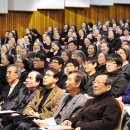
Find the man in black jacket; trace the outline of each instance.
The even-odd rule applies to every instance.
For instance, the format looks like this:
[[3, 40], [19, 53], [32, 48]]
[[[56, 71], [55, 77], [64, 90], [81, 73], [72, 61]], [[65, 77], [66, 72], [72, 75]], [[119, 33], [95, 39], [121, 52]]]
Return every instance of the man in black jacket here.
[[116, 54], [112, 54], [107, 58], [106, 65], [106, 69], [109, 76], [113, 79], [112, 90], [111, 89], [113, 96], [118, 97], [124, 95], [127, 87], [128, 85], [128, 81], [125, 76], [121, 69], [122, 64], [122, 60], [120, 56], [121, 55]]

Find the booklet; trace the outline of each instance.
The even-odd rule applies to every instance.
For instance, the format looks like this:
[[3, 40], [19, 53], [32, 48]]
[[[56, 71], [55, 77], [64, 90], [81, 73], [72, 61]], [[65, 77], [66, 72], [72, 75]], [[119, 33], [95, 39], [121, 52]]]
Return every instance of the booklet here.
[[1, 109], [0, 114], [12, 113], [15, 113], [17, 111], [9, 110], [2, 110]]
[[47, 123], [47, 124], [52, 126], [56, 126], [57, 124], [54, 118], [55, 117], [52, 117], [44, 120], [36, 119], [32, 120], [36, 123]]

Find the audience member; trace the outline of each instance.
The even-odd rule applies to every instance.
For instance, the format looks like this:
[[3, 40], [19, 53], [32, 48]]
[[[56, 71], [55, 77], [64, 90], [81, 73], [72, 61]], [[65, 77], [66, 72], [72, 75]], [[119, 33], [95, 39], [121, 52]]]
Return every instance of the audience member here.
[[101, 73], [106, 72], [106, 61], [108, 54], [103, 52], [101, 52], [100, 54], [99, 52], [98, 59], [98, 66], [97, 73]]
[[86, 93], [90, 96], [94, 96], [93, 91], [92, 83], [94, 80], [97, 74], [96, 70], [97, 66], [97, 59], [94, 57], [90, 58], [92, 57], [89, 57], [85, 60], [84, 65], [85, 71], [87, 75], [87, 82], [84, 89], [85, 93]]
[[122, 63], [122, 59], [120, 55], [116, 54], [112, 54], [107, 58], [106, 65], [106, 69], [109, 76], [113, 79], [112, 90], [111, 90], [113, 95], [116, 97], [118, 97], [124, 95], [127, 87], [128, 85], [128, 80], [127, 80], [125, 75], [124, 74], [121, 70]]
[[[56, 71], [52, 69], [48, 69], [45, 73], [44, 77], [43, 78], [43, 84], [45, 87], [44, 86], [43, 91], [38, 91], [34, 97], [29, 103], [25, 109], [24, 112], [24, 114], [28, 114], [26, 115], [36, 118], [44, 119], [52, 117], [53, 115], [56, 111], [60, 100], [64, 94], [63, 90], [61, 90], [57, 85], [56, 87], [56, 83], [58, 80], [59, 75], [58, 75], [57, 71]], [[34, 126], [34, 124], [33, 122], [27, 123], [23, 121], [23, 122], [20, 123], [17, 129], [20, 130], [20, 129], [24, 130], [28, 130], [30, 128]]]
[[71, 56], [72, 59], [76, 59], [79, 63], [79, 70], [84, 72], [85, 71], [83, 65], [84, 61], [86, 58], [85, 54], [83, 54], [85, 53], [80, 50], [77, 50], [73, 52]]
[[98, 130], [96, 129], [105, 130], [113, 130], [117, 126], [121, 113], [120, 107], [118, 101], [112, 96], [111, 91], [112, 85], [111, 87], [112, 81], [112, 80], [109, 76], [105, 74], [100, 74], [102, 75], [98, 75], [93, 82], [93, 90], [95, 97], [96, 98], [88, 99], [82, 111], [77, 116], [70, 118], [68, 119], [70, 120], [66, 120], [61, 124], [71, 126], [74, 128], [77, 128], [74, 130]]
[[26, 86], [21, 82], [20, 82], [19, 78], [20, 80], [21, 71], [19, 67], [15, 65], [11, 64], [13, 65], [8, 66], [6, 73], [6, 78], [9, 85], [5, 86], [4, 87], [2, 91], [2, 95], [1, 93], [0, 98], [1, 105], [0, 106], [0, 110], [9, 110], [11, 106], [12, 109], [12, 102], [19, 94], [20, 89], [21, 89]]
[[20, 91], [18, 97], [15, 98], [12, 102], [10, 108], [10, 110], [14, 110], [17, 111], [17, 114], [7, 115], [5, 115], [2, 119], [2, 123], [4, 127], [4, 128], [1, 129], [5, 130], [3, 129], [8, 130], [13, 129], [15, 126], [15, 122], [14, 124], [15, 118], [16, 116], [20, 116], [18, 117], [22, 116], [18, 114], [21, 114], [22, 114], [24, 109], [27, 105], [32, 99], [38, 90], [39, 87], [40, 89], [40, 86], [39, 86], [42, 81], [42, 77], [41, 74], [35, 71], [33, 71], [29, 73], [26, 79], [25, 85], [27, 86], [25, 87], [23, 87]]
[[[66, 82], [66, 86], [69, 93], [60, 100], [60, 103], [56, 113], [55, 112], [54, 117], [50, 117], [54, 119], [53, 120], [57, 125], [61, 123], [66, 119], [70, 118], [71, 117], [75, 117], [82, 109], [87, 99], [83, 93], [82, 88], [86, 81], [85, 74], [79, 71], [74, 71], [70, 73]], [[51, 123], [40, 123], [36, 125], [39, 125], [41, 127], [50, 125], [53, 123], [49, 122]], [[28, 130], [38, 130], [37, 126], [32, 128]]]
[[70, 72], [77, 70], [78, 70], [79, 66], [79, 64], [77, 60], [73, 59], [69, 59], [66, 63], [65, 65], [64, 72], [67, 76], [68, 76]]
[[125, 74], [127, 79], [130, 80], [130, 65], [128, 60], [129, 58], [129, 53], [128, 49], [122, 48], [121, 48], [117, 51], [117, 55], [118, 54], [121, 56], [123, 63], [121, 68], [124, 73]]
[[12, 64], [14, 64], [14, 60], [12, 56], [8, 54], [7, 54], [5, 55], [4, 55], [0, 58], [3, 58], [1, 60], [0, 73], [0, 95], [2, 92], [3, 88], [7, 85], [8, 85], [7, 81], [6, 76], [7, 67]]
[[53, 57], [50, 65], [51, 65], [51, 68], [56, 69], [54, 70], [58, 71], [59, 75], [59, 79], [57, 83], [57, 86], [63, 89], [65, 89], [65, 82], [67, 78], [66, 74], [64, 73], [63, 68], [64, 62], [62, 58], [58, 56], [54, 56], [56, 57]]
[[46, 59], [45, 55], [44, 55], [40, 53], [36, 54], [35, 53], [35, 57], [33, 63], [34, 70], [39, 72], [40, 73], [44, 75], [45, 71], [48, 67], [47, 64], [48, 66]]

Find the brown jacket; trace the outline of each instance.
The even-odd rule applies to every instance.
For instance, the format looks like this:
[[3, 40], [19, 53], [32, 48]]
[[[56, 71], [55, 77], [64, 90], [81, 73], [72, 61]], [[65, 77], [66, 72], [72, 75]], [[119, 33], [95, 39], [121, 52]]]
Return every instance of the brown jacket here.
[[[56, 111], [59, 104], [59, 101], [65, 94], [62, 89], [58, 88], [60, 87], [55, 86], [52, 90], [44, 103], [42, 107], [42, 112], [40, 114], [40, 118], [43, 119], [49, 118], [53, 116]], [[35, 110], [33, 111], [38, 112], [38, 107], [43, 97], [41, 93], [41, 91], [38, 91], [32, 100], [33, 101], [30, 101], [26, 108], [25, 107], [24, 114], [27, 114], [27, 116], [30, 110]]]

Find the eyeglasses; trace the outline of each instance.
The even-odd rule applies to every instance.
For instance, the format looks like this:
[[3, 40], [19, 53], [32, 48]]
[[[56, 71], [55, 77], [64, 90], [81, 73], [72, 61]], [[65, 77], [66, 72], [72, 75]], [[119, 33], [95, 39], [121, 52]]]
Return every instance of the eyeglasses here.
[[43, 61], [39, 59], [38, 59], [34, 59], [34, 62]]
[[93, 81], [92, 84], [97, 84], [95, 83], [100, 84], [107, 84], [105, 82]]
[[53, 61], [50, 63], [59, 64], [58, 61]]
[[106, 64], [118, 64], [114, 61], [106, 61]]
[[83, 66], [84, 65], [92, 65], [94, 63], [88, 62], [84, 62]]
[[46, 72], [44, 76], [51, 77], [55, 76], [54, 75], [47, 73]]
[[66, 68], [69, 68], [75, 66], [73, 65], [66, 65]]

